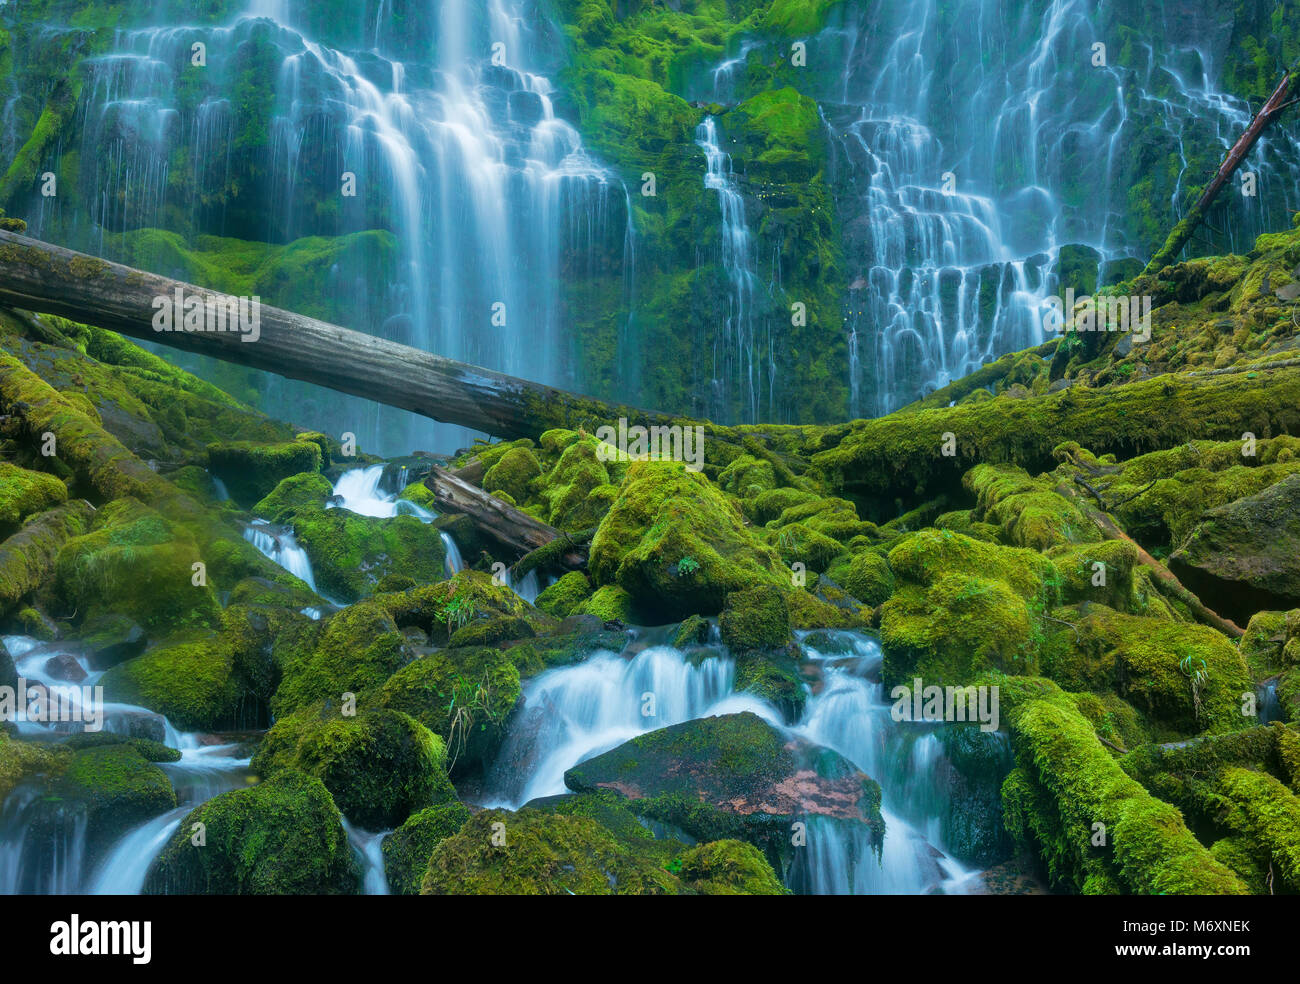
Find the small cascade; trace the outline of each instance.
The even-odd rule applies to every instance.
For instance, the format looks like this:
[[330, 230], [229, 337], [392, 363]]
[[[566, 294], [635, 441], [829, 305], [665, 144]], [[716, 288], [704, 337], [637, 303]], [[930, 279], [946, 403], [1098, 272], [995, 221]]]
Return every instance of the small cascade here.
[[535, 569], [530, 571], [521, 578], [517, 579], [507, 571], [507, 586], [521, 598], [531, 604], [535, 603], [542, 589], [540, 585], [537, 571]]
[[886, 835], [880, 860], [864, 864], [863, 834], [848, 834], [833, 823], [809, 830], [809, 852], [797, 856], [791, 883], [812, 894], [902, 894], [936, 890], [952, 892], [972, 873], [946, 855], [939, 839], [939, 813], [944, 797], [936, 782], [943, 748], [933, 727], [894, 723], [880, 683], [874, 681], [883, 655], [874, 639], [852, 632], [818, 633], [819, 638], [828, 639], [835, 651], [822, 651], [805, 641], [805, 655], [822, 668], [822, 688], [806, 704], [804, 716], [794, 732], [836, 751], [881, 784]]
[[[378, 518], [389, 518], [400, 515], [410, 515], [427, 524], [437, 518], [437, 514], [409, 500], [398, 498], [398, 494], [385, 491], [383, 487], [385, 465], [375, 465], [343, 472], [334, 488], [328, 508], [343, 508], [360, 515]], [[453, 538], [443, 530], [440, 535], [445, 548], [444, 569], [449, 577], [466, 566]]]
[[[86, 870], [87, 819], [84, 809], [50, 800], [42, 783], [29, 783], [13, 791], [0, 809], [0, 894], [137, 894], [142, 888], [150, 863], [187, 812], [216, 795], [244, 785], [251, 759], [238, 756], [240, 746], [204, 744], [204, 735], [179, 732], [166, 717], [139, 705], [104, 703], [86, 710], [101, 713], [102, 731], [155, 740], [181, 752], [179, 761], [159, 764], [177, 791], [178, 807], [133, 829], [107, 850], [93, 873]], [[69, 700], [78, 700], [82, 687], [95, 687], [103, 674], [93, 669], [74, 643], [48, 643], [25, 636], [0, 637], [13, 658], [19, 674], [30, 686], [65, 687]], [[51, 723], [31, 721], [20, 715], [17, 723], [21, 736], [51, 742], [87, 729], [81, 721]], [[71, 655], [85, 676], [74, 685], [53, 675], [47, 667], [52, 659]]]
[[343, 825], [362, 873], [363, 895], [389, 895], [390, 891], [385, 871], [382, 850], [382, 842], [392, 831], [370, 833], [354, 826], [345, 819]]
[[756, 309], [762, 287], [756, 271], [755, 243], [746, 218], [744, 199], [739, 190], [732, 169], [730, 156], [721, 149], [716, 120], [709, 115], [696, 127], [695, 142], [704, 152], [706, 160], [705, 188], [717, 191], [721, 217], [721, 262], [729, 283], [728, 306], [723, 337], [715, 343], [713, 358], [715, 386], [722, 388], [718, 397], [723, 417], [734, 404], [738, 408], [743, 422], [756, 422], [759, 418], [760, 386], [763, 369], [759, 364], [758, 313]]
[[[777, 712], [759, 699], [734, 692], [734, 662], [724, 653], [694, 660], [671, 646], [651, 646], [629, 660], [607, 650], [593, 655], [581, 664], [553, 669], [536, 677], [525, 686], [523, 710], [508, 737], [488, 782], [492, 804], [516, 807], [534, 798], [566, 792], [562, 775], [572, 766], [641, 734], [697, 718], [748, 710], [778, 724]], [[643, 694], [655, 694], [655, 716], [643, 716]]]
[[[894, 723], [876, 681], [882, 656], [877, 642], [859, 632], [817, 633], [824, 652], [804, 641], [805, 655], [822, 670], [822, 688], [807, 701], [802, 720], [789, 727], [791, 733], [836, 751], [882, 785], [887, 832], [879, 856], [867, 829], [831, 819], [810, 819], [807, 850], [798, 854], [786, 879], [792, 889], [807, 894], [907, 894], [962, 891], [973, 873], [946, 855], [938, 834], [943, 800], [938, 778], [945, 755], [935, 727]], [[577, 764], [649, 731], [704, 717], [750, 711], [779, 727], [784, 726], [776, 709], [749, 694], [735, 692], [735, 664], [726, 647], [713, 643], [687, 654], [669, 645], [650, 645], [630, 658], [604, 650], [580, 664], [548, 670], [525, 685], [522, 710], [515, 718], [485, 785], [485, 804], [515, 808], [535, 798], [565, 793], [564, 773]], [[655, 695], [655, 717], [641, 715], [646, 693]], [[641, 641], [654, 643], [653, 633]]]
[[306, 583], [312, 591], [318, 593], [311, 562], [305, 550], [298, 545], [291, 528], [274, 526], [264, 519], [254, 519], [244, 530], [244, 539], [251, 543], [269, 559]]

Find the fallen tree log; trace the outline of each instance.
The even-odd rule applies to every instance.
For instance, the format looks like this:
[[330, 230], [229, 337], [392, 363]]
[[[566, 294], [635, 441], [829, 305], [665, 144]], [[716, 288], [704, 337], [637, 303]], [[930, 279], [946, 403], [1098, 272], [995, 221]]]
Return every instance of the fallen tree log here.
[[449, 471], [435, 466], [423, 482], [433, 494], [435, 509], [441, 513], [460, 513], [466, 515], [482, 533], [510, 552], [522, 557], [549, 543], [561, 535], [559, 530], [539, 521], [502, 500], [463, 480]]
[[266, 305], [259, 305], [256, 341], [252, 332], [163, 330], [155, 329], [156, 299], [197, 298], [213, 311], [226, 295], [0, 230], [0, 305], [61, 316], [137, 338], [298, 379], [499, 437], [534, 437], [552, 427], [587, 428], [616, 424], [621, 417], [644, 426], [670, 426], [694, 421], [594, 399], [458, 361]]
[[1258, 141], [1263, 132], [1293, 100], [1288, 100], [1288, 96], [1296, 87], [1295, 82], [1300, 66], [1285, 73], [1281, 81], [1247, 128], [1230, 150], [1216, 173], [1185, 217], [1172, 230], [1165, 243], [1153, 256], [1143, 271], [1144, 274], [1154, 273], [1173, 262], [1199, 226], [1217, 195]]

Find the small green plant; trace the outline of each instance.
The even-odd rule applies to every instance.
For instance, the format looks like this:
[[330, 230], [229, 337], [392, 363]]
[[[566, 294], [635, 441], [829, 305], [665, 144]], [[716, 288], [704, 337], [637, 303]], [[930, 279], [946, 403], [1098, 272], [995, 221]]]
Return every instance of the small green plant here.
[[476, 609], [476, 603], [472, 597], [457, 593], [438, 609], [436, 616], [439, 621], [447, 626], [449, 633], [464, 626], [474, 616]]
[[681, 858], [677, 857], [664, 866], [665, 870], [675, 875], [679, 875], [681, 873], [683, 866], [683, 862]]
[[678, 571], [679, 575], [689, 575], [694, 573], [699, 570], [701, 565], [695, 560], [689, 556], [685, 556], [678, 561]]

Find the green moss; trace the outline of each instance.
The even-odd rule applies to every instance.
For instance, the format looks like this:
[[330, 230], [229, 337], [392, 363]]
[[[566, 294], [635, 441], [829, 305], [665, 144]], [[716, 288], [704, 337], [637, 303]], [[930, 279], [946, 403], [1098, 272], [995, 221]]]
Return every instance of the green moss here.
[[884, 652], [883, 675], [887, 685], [909, 681], [917, 675], [927, 684], [950, 685], [966, 683], [973, 675], [992, 668], [1015, 674], [1037, 672], [1034, 616], [1025, 601], [1001, 581], [960, 574], [943, 574], [929, 588], [901, 587], [879, 610], [881, 644]]
[[640, 624], [643, 619], [639, 616], [635, 598], [628, 592], [616, 585], [606, 585], [598, 589], [587, 598], [579, 603], [571, 610], [571, 614], [583, 614], [592, 615], [604, 622], [620, 621], [626, 624]]
[[242, 505], [249, 506], [271, 493], [282, 479], [305, 472], [319, 472], [323, 459], [320, 446], [309, 441], [290, 441], [274, 444], [262, 444], [245, 441], [210, 444], [207, 449], [210, 471], [225, 483], [233, 499]]
[[277, 718], [322, 701], [342, 701], [345, 692], [361, 696], [378, 687], [411, 658], [405, 641], [392, 617], [380, 600], [356, 603], [327, 618], [319, 639], [290, 649], [282, 655], [284, 677], [270, 705]]
[[1006, 465], [978, 465], [964, 476], [963, 485], [977, 495], [977, 506], [972, 519], [990, 522], [1000, 527], [1007, 542], [1039, 551], [1080, 542], [1092, 542], [1101, 539], [1095, 527], [1072, 502], [1054, 492], [1052, 478], [1032, 479], [1021, 469]]
[[426, 808], [412, 815], [395, 831], [384, 839], [382, 846], [385, 873], [392, 893], [399, 895], [415, 895], [419, 893], [434, 850], [443, 840], [456, 834], [471, 816], [470, 810], [458, 801]]
[[893, 594], [895, 587], [895, 578], [887, 560], [878, 553], [868, 550], [855, 554], [840, 580], [846, 590], [864, 604], [874, 607], [883, 603]]
[[[1237, 649], [1216, 631], [1204, 626], [1115, 613], [1099, 606], [1090, 606], [1086, 615], [1074, 622], [1074, 627], [1055, 630], [1044, 655], [1043, 666], [1048, 675], [1069, 689], [1113, 692], [1174, 733], [1238, 730], [1253, 721], [1242, 716], [1243, 694], [1253, 694], [1253, 683]], [[1193, 680], [1197, 671], [1204, 674], [1203, 680]]]
[[252, 762], [253, 773], [268, 779], [290, 769], [320, 778], [345, 816], [367, 830], [379, 830], [399, 826], [416, 810], [454, 800], [455, 794], [445, 770], [446, 750], [442, 740], [405, 713], [392, 710], [365, 710], [344, 718], [337, 708], [306, 707], [278, 720], [265, 737]]
[[29, 516], [61, 504], [67, 499], [67, 490], [64, 484], [52, 475], [32, 471], [4, 462], [0, 462], [0, 540], [9, 535]]
[[[290, 771], [283, 775], [254, 787], [221, 794], [186, 815], [150, 871], [145, 886], [146, 894], [230, 894], [267, 895], [358, 894], [361, 878], [337, 810], [321, 780]], [[194, 824], [202, 823], [205, 846], [194, 845]]]
[[696, 891], [705, 895], [783, 895], [788, 893], [761, 852], [751, 845], [734, 840], [723, 840], [696, 846], [684, 852], [679, 861], [678, 875]]
[[472, 816], [456, 835], [442, 840], [433, 850], [421, 891], [427, 895], [541, 895], [678, 894], [681, 882], [661, 864], [654, 853], [636, 849], [588, 818], [524, 809], [516, 813], [500, 810], [486, 810]]
[[[1093, 728], [1077, 713], [1057, 699], [1015, 699], [1009, 716], [1018, 766], [1003, 784], [1005, 824], [1015, 840], [1041, 854], [1053, 882], [1074, 891], [1104, 886], [1137, 894], [1246, 894], [1246, 885], [1196, 841], [1173, 806], [1155, 799], [1120, 769], [1096, 738]], [[1105, 845], [1093, 847], [1097, 823], [1104, 824]], [[1003, 689], [1005, 714], [1008, 693]]]
[[0, 613], [8, 610], [25, 597], [41, 590], [54, 574], [59, 554], [71, 539], [84, 535], [91, 524], [92, 507], [84, 501], [75, 501], [35, 516], [19, 531], [0, 543]]
[[596, 585], [617, 584], [638, 600], [637, 604], [669, 622], [693, 613], [710, 614], [720, 611], [725, 593], [762, 583], [781, 585], [789, 583], [778, 556], [748, 532], [737, 509], [704, 478], [675, 463], [633, 462], [618, 497], [591, 542], [589, 569]]
[[789, 611], [783, 592], [773, 587], [758, 587], [746, 590], [730, 592], [718, 622], [723, 643], [734, 650], [782, 647], [791, 641], [791, 628]]
[[74, 752], [67, 760], [61, 775], [50, 785], [48, 804], [55, 809], [61, 801], [85, 815], [87, 827], [86, 847], [91, 864], [97, 862], [105, 849], [133, 827], [176, 806], [176, 795], [166, 774], [130, 744], [116, 744], [103, 747], [94, 747]]
[[234, 658], [228, 642], [215, 633], [195, 632], [175, 637], [162, 645], [109, 670], [101, 681], [110, 700], [148, 707], [164, 715], [180, 729], [210, 731], [235, 728], [257, 722], [256, 709], [244, 706], [246, 691], [241, 678], [235, 671]]
[[845, 553], [845, 547], [839, 542], [815, 530], [809, 525], [801, 523], [792, 523], [769, 535], [768, 541], [776, 548], [783, 561], [789, 566], [799, 562], [807, 570], [822, 572], [829, 570], [837, 558]]
[[280, 480], [273, 489], [251, 507], [252, 514], [273, 523], [288, 523], [301, 511], [313, 505], [322, 504], [332, 494], [333, 488], [328, 479], [316, 472], [302, 472]]
[[409, 514], [383, 518], [362, 516], [342, 508], [326, 508], [313, 497], [318, 489], [313, 483], [302, 483], [302, 497], [296, 507], [283, 502], [297, 540], [312, 562], [314, 576], [322, 592], [343, 602], [355, 601], [373, 592], [380, 579], [392, 573], [399, 573], [424, 584], [442, 580], [445, 573], [445, 547], [438, 529]]
[[559, 578], [556, 583], [547, 587], [537, 598], [536, 607], [542, 611], [559, 618], [568, 617], [591, 593], [591, 588], [586, 575], [578, 571], [570, 571]]
[[542, 470], [537, 458], [530, 449], [523, 447], [514, 447], [506, 451], [485, 473], [483, 479], [483, 489], [495, 493], [505, 492], [516, 502], [523, 502], [529, 494], [531, 481], [541, 476]]
[[1243, 831], [1266, 852], [1271, 862], [1270, 871], [1276, 871], [1283, 886], [1291, 891], [1300, 891], [1300, 799], [1274, 778], [1266, 774], [1239, 768], [1230, 768], [1224, 771], [1219, 788], [1229, 810], [1224, 822]]
[[203, 560], [190, 531], [132, 500], [120, 500], [102, 509], [96, 517], [94, 531], [68, 540], [58, 554], [54, 574], [54, 590], [68, 610], [87, 618], [100, 614], [125, 614], [146, 628], [171, 631], [187, 627], [215, 627], [219, 622], [219, 605], [210, 583], [195, 584], [195, 564]]
[[66, 764], [66, 757], [44, 744], [28, 742], [9, 737], [5, 731], [0, 730], [0, 804], [4, 803], [8, 796], [18, 784], [28, 778], [57, 774]]
[[463, 648], [433, 653], [410, 663], [392, 675], [377, 692], [375, 704], [408, 713], [444, 741], [448, 751], [448, 766], [455, 775], [490, 761], [503, 739], [506, 720], [522, 694], [519, 671], [507, 653], [488, 648]]

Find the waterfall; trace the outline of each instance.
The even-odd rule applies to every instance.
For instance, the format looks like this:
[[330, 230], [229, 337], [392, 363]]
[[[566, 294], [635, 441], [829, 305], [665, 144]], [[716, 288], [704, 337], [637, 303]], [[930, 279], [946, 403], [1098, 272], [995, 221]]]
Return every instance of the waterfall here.
[[391, 831], [372, 833], [356, 828], [345, 819], [343, 825], [362, 874], [363, 893], [367, 895], [389, 895], [390, 891], [385, 872], [382, 850], [382, 843]]
[[734, 399], [740, 403], [744, 422], [757, 423], [759, 415], [759, 368], [756, 364], [756, 305], [761, 284], [755, 270], [755, 247], [745, 214], [745, 204], [732, 171], [730, 156], [721, 150], [715, 118], [708, 115], [697, 128], [695, 138], [706, 157], [705, 189], [717, 191], [721, 218], [721, 263], [729, 284], [728, 309], [722, 336], [714, 339], [713, 370], [715, 385], [721, 389], [715, 395], [720, 408], [729, 407]]
[[879, 865], [867, 846], [864, 832], [849, 832], [832, 822], [808, 826], [808, 852], [797, 854], [791, 884], [811, 894], [897, 894], [940, 888], [953, 893], [973, 874], [947, 855], [939, 836], [939, 813], [944, 797], [936, 782], [942, 747], [934, 731], [893, 721], [880, 683], [876, 682], [882, 656], [877, 642], [856, 632], [822, 633], [851, 654], [847, 659], [840, 653], [824, 653], [805, 642], [805, 655], [823, 670], [822, 690], [809, 698], [802, 720], [794, 730], [809, 740], [836, 751], [881, 784], [886, 835]]
[[[398, 498], [396, 493], [385, 492], [382, 487], [384, 471], [383, 464], [345, 471], [334, 487], [328, 508], [339, 507], [361, 515], [380, 518], [389, 518], [399, 515], [410, 515], [427, 524], [437, 518], [437, 514], [408, 500]], [[448, 578], [466, 566], [452, 537], [444, 531], [439, 533], [445, 549], [444, 568]]]
[[[775, 723], [776, 712], [758, 699], [734, 693], [734, 664], [728, 656], [716, 655], [692, 662], [676, 648], [652, 645], [628, 661], [609, 651], [596, 652], [583, 663], [549, 670], [525, 684], [522, 713], [512, 727], [489, 780], [492, 804], [516, 807], [532, 799], [566, 792], [562, 774], [574, 765], [644, 733], [700, 717], [750, 710]], [[643, 694], [654, 694], [654, 716], [643, 715]]]
[[[617, 178], [589, 156], [577, 131], [556, 114], [549, 72], [562, 66], [562, 55], [552, 26], [525, 0], [446, 0], [431, 9], [412, 9], [401, 25], [378, 9], [365, 32], [349, 31], [346, 18], [326, 18], [302, 2], [254, 2], [227, 23], [134, 27], [118, 31], [111, 51], [87, 59], [80, 145], [66, 148], [86, 162], [77, 192], [57, 199], [32, 198], [31, 234], [127, 259], [112, 235], [143, 228], [173, 228], [277, 243], [384, 228], [394, 236], [395, 254], [371, 245], [348, 253], [330, 271], [329, 304], [340, 306], [333, 320], [372, 326], [376, 334], [449, 357], [551, 384], [577, 386], [563, 333], [565, 264], [596, 266], [623, 241], [628, 220], [626, 196]], [[372, 450], [468, 446], [472, 435], [464, 430], [267, 375], [264, 382], [267, 411], [281, 418], [306, 413], [324, 430], [354, 432]], [[190, 70], [191, 45], [205, 43], [207, 63], [200, 74]], [[138, 261], [169, 262], [167, 251]]]
[[[26, 783], [11, 793], [0, 810], [0, 894], [136, 894], [142, 889], [149, 866], [187, 812], [220, 793], [243, 786], [251, 759], [238, 757], [239, 746], [231, 744], [205, 744], [201, 735], [179, 732], [166, 717], [141, 706], [109, 703], [102, 705], [104, 731], [155, 740], [181, 751], [179, 761], [159, 763], [177, 792], [179, 806], [136, 827], [108, 849], [94, 872], [87, 870], [86, 841], [88, 832], [86, 812], [72, 805], [50, 801], [42, 783]], [[32, 683], [55, 686], [68, 684], [45, 669], [47, 661], [54, 655], [71, 655], [86, 676], [76, 686], [94, 686], [103, 674], [93, 670], [75, 642], [44, 643], [27, 636], [4, 636], [0, 640], [14, 657], [18, 675]], [[27, 738], [51, 741], [67, 736], [68, 726], [29, 722], [19, 718], [19, 732]]]
[[[829, 633], [840, 653], [829, 655], [805, 644], [806, 656], [823, 671], [823, 690], [809, 698], [802, 719], [788, 728], [792, 733], [836, 751], [882, 785], [887, 832], [879, 861], [868, 828], [811, 818], [806, 852], [798, 852], [788, 880], [794, 890], [811, 894], [874, 894], [960, 891], [974, 874], [946, 855], [938, 834], [943, 795], [937, 780], [943, 750], [932, 729], [893, 722], [874, 676], [880, 668], [880, 646], [859, 632]], [[649, 731], [708, 716], [752, 711], [776, 726], [783, 726], [777, 710], [751, 695], [735, 691], [735, 664], [728, 650], [717, 644], [689, 655], [671, 646], [653, 645], [628, 658], [604, 650], [582, 663], [547, 671], [525, 684], [521, 710], [512, 720], [502, 750], [487, 776], [484, 804], [516, 808], [534, 798], [565, 793], [564, 772], [575, 765]], [[646, 693], [655, 695], [654, 717], [642, 715]]]
[[277, 527], [262, 519], [254, 519], [244, 530], [244, 539], [251, 543], [269, 559], [307, 584], [312, 591], [318, 593], [311, 562], [305, 550], [299, 546], [290, 527]]

